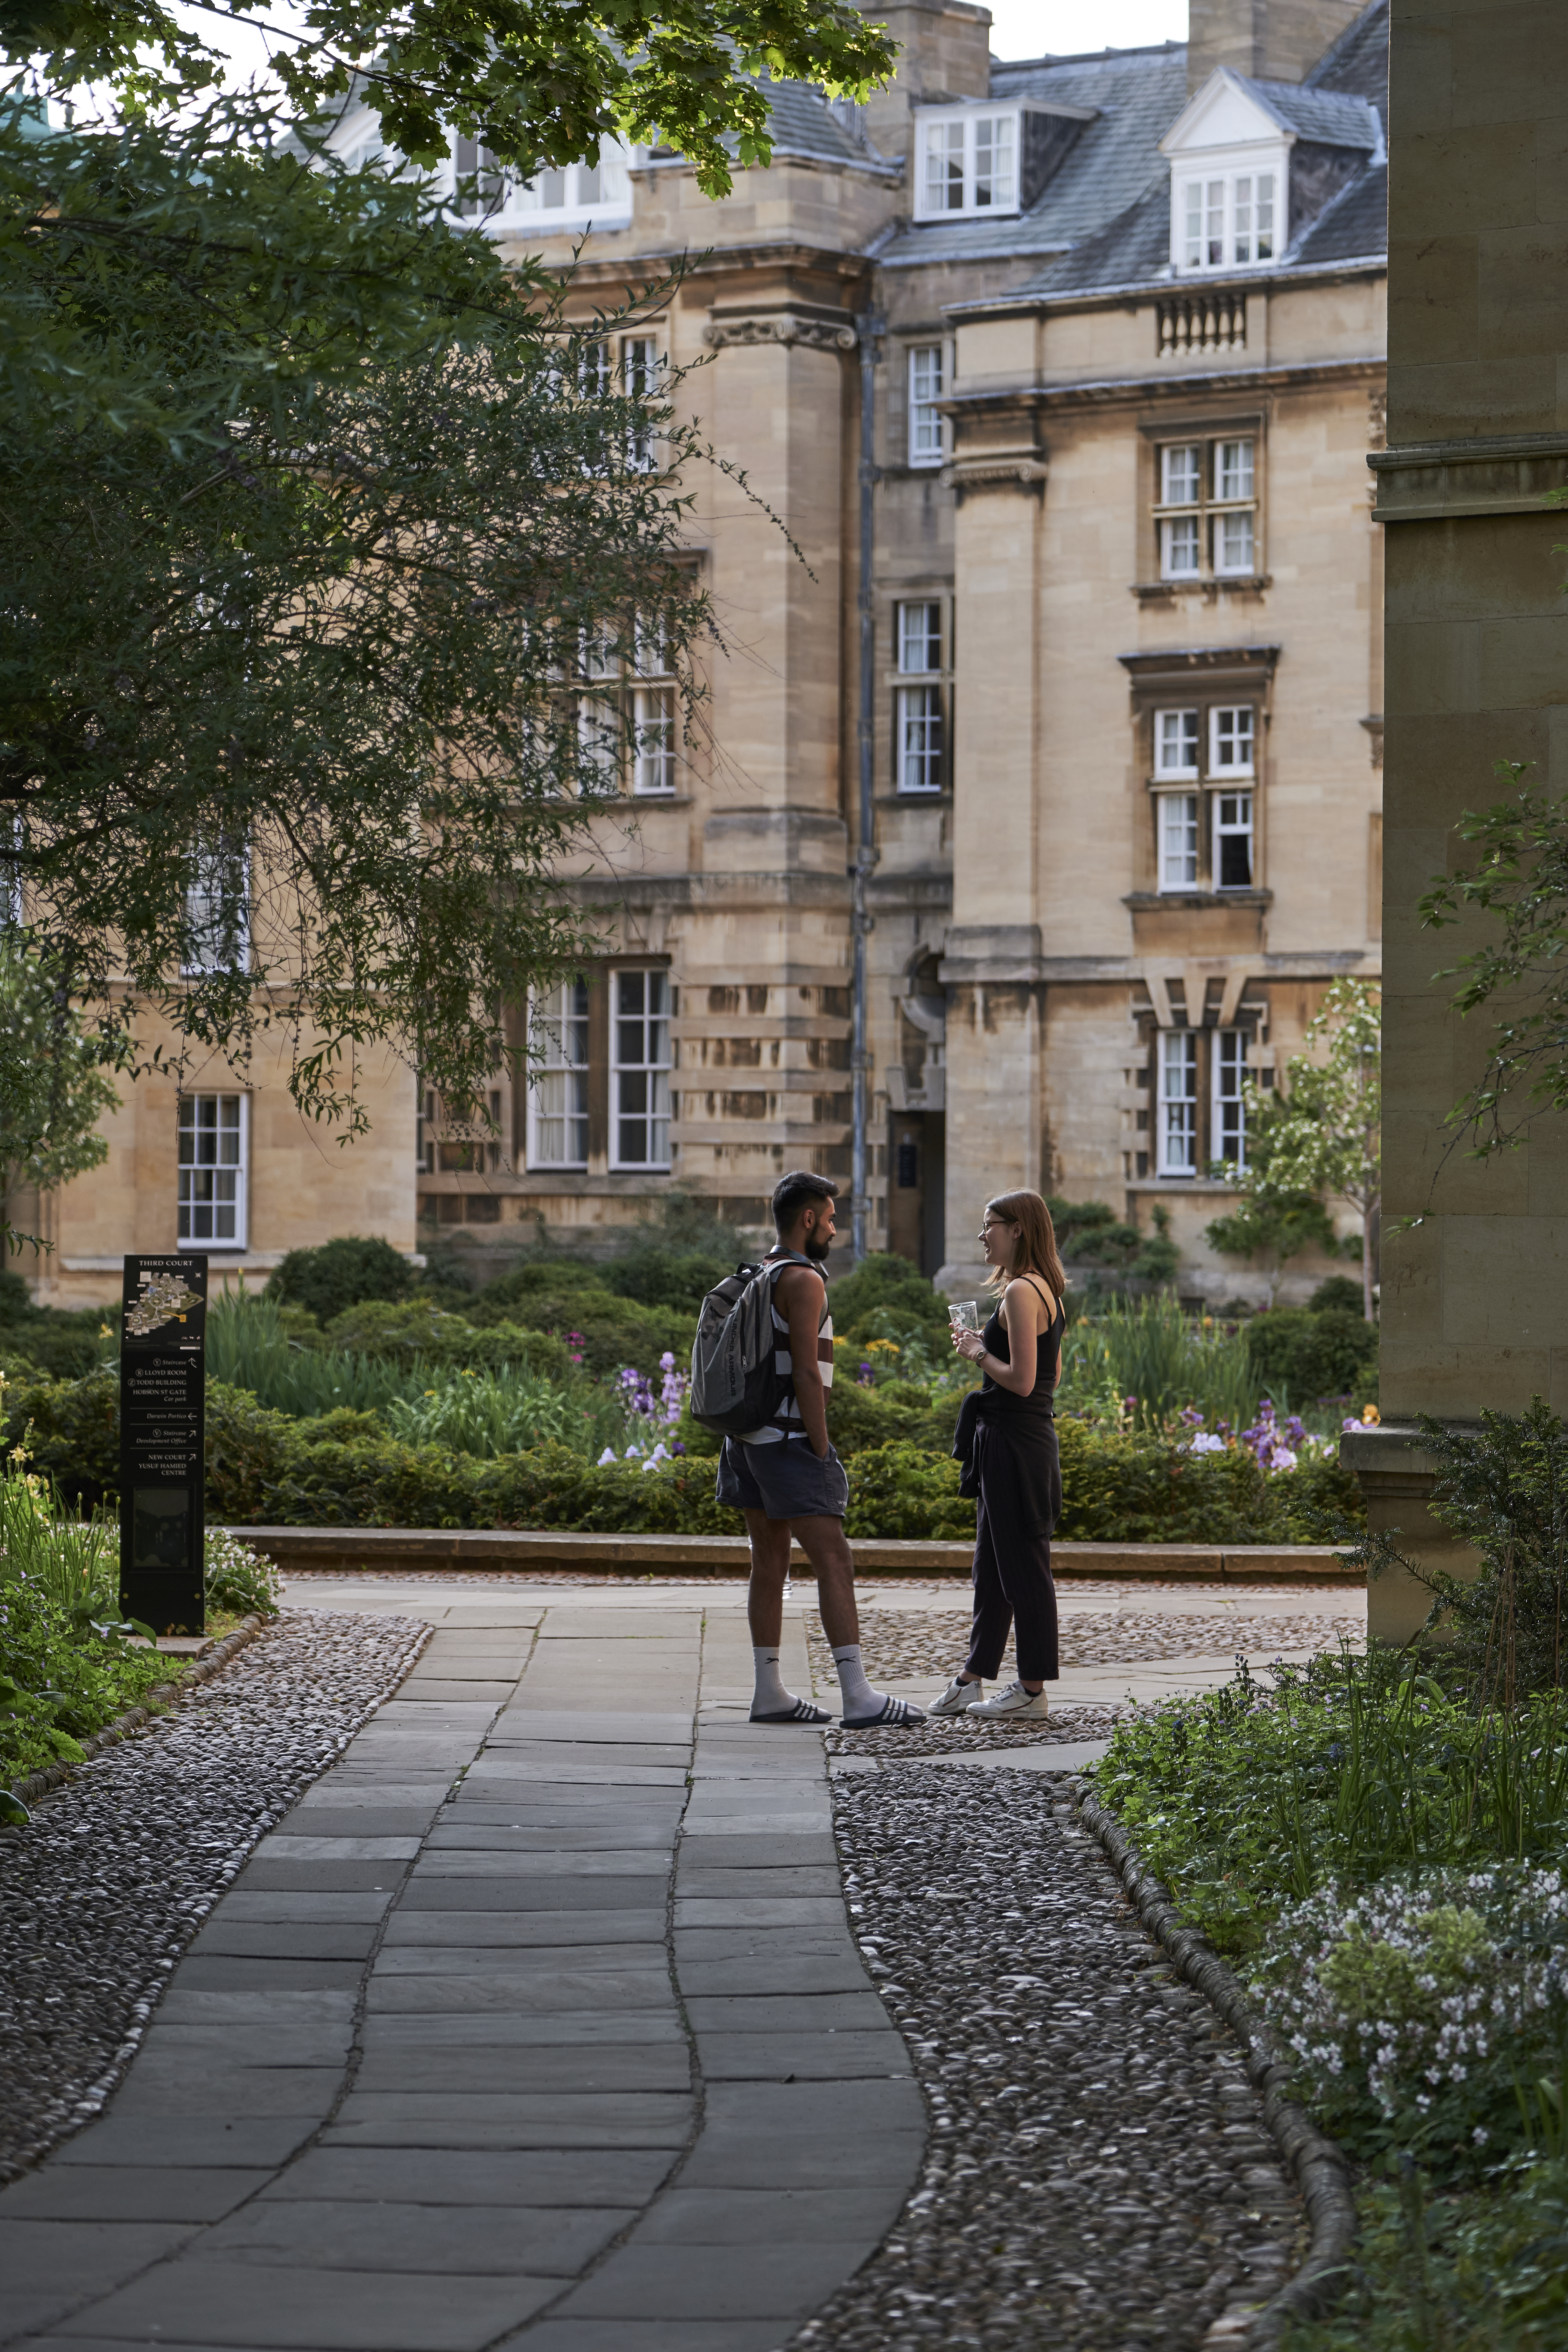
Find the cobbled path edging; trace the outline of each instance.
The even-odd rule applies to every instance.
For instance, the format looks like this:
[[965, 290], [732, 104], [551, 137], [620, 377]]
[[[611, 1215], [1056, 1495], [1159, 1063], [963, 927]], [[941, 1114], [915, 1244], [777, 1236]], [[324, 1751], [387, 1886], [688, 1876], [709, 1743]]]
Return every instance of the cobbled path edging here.
[[403, 1679], [431, 1634], [428, 1623], [397, 1617], [286, 1610], [225, 1661], [194, 1687], [183, 1677], [175, 1705], [148, 1720], [136, 1738], [111, 1741], [50, 1794], [26, 1826], [0, 1831], [0, 2183], [19, 2178], [63, 2138], [99, 2116], [135, 2053], [181, 1954], [260, 1838], [285, 1815]]
[[902, 2033], [931, 2117], [921, 2182], [877, 2253], [793, 2338], [798, 2352], [1198, 2352], [1237, 2345], [1299, 2264], [1310, 2235], [1303, 2209], [1232, 2031], [1173, 1968], [1058, 1778], [1030, 1770], [963, 1771], [918, 1759], [898, 1768], [835, 1774], [835, 1832], [852, 1928], [890, 2018]]
[[[260, 1632], [267, 1621], [258, 1615], [249, 1615], [235, 1631], [194, 1662], [176, 1681], [151, 1687], [141, 1701], [80, 1743], [84, 1759], [89, 1761], [153, 1719], [152, 1708], [171, 1704], [187, 1690], [210, 1679]], [[44, 1768], [12, 1785], [11, 1793], [26, 1806], [69, 1780], [76, 1764], [64, 1761]]]
[[1251, 2007], [1237, 1979], [1202, 1937], [1182, 1923], [1163, 1884], [1141, 1863], [1128, 1836], [1083, 1780], [1075, 1777], [1068, 1782], [1081, 1818], [1113, 1864], [1140, 1916], [1175, 1965], [1237, 2035], [1245, 2049], [1247, 2075], [1263, 2095], [1264, 2116], [1300, 2189], [1311, 2231], [1307, 2258], [1283, 2289], [1257, 2315], [1244, 2340], [1257, 2352], [1277, 2346], [1289, 2320], [1323, 2317], [1332, 2310], [1350, 2284], [1357, 2219], [1348, 2159], [1282, 2087], [1292, 2073], [1276, 2033]]

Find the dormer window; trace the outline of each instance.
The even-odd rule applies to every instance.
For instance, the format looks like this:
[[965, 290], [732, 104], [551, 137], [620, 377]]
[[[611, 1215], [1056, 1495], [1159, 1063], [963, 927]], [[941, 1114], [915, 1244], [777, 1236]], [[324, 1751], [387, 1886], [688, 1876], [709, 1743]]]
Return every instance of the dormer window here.
[[1377, 113], [1363, 97], [1271, 81], [1254, 81], [1222, 65], [1190, 99], [1158, 144], [1171, 164], [1171, 268], [1178, 276], [1274, 267], [1309, 223], [1370, 162], [1383, 156], [1382, 128]]
[[1018, 120], [1016, 112], [964, 113], [925, 121], [923, 127], [919, 215], [932, 219], [964, 214], [1014, 212], [1018, 209], [1016, 164]]
[[628, 152], [617, 142], [605, 141], [595, 162], [543, 170], [527, 182], [494, 161], [489, 151], [470, 139], [457, 136], [452, 142], [455, 208], [460, 217], [496, 231], [529, 230], [549, 232], [626, 226], [632, 216]]
[[1276, 254], [1276, 207], [1279, 175], [1274, 172], [1251, 171], [1228, 174], [1208, 174], [1182, 181], [1178, 191], [1182, 222], [1182, 266], [1185, 270], [1214, 269], [1272, 261]]
[[914, 218], [931, 223], [967, 216], [1015, 215], [1032, 206], [1096, 110], [1058, 102], [1025, 102], [1004, 108], [984, 100], [917, 110]]

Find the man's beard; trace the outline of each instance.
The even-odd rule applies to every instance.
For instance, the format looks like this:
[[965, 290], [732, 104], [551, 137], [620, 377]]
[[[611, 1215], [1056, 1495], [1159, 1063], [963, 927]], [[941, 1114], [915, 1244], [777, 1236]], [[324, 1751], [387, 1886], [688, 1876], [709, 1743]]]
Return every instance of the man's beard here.
[[802, 1254], [816, 1263], [826, 1262], [831, 1247], [831, 1240], [814, 1231], [805, 1238], [802, 1244]]

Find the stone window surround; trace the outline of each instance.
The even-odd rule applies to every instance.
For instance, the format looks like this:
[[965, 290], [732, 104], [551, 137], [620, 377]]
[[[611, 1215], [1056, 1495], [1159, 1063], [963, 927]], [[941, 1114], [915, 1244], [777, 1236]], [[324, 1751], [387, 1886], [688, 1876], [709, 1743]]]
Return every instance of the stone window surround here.
[[[1281, 649], [1277, 645], [1251, 647], [1193, 647], [1124, 654], [1118, 657], [1129, 673], [1134, 778], [1142, 781], [1148, 806], [1148, 823], [1139, 828], [1131, 898], [1141, 905], [1195, 902], [1203, 905], [1265, 902], [1267, 744], [1273, 675]], [[1199, 822], [1199, 856], [1211, 872], [1215, 850], [1215, 795], [1240, 788], [1252, 792], [1253, 847], [1251, 884], [1219, 890], [1203, 870], [1192, 890], [1161, 889], [1158, 833], [1161, 798], [1172, 790], [1203, 796], [1208, 803]], [[1160, 773], [1155, 735], [1161, 713], [1176, 709], [1197, 710], [1201, 777]], [[1214, 768], [1212, 713], [1248, 704], [1255, 711], [1253, 771], [1248, 778]]]
[[[916, 579], [898, 583], [885, 593], [887, 656], [879, 667], [889, 728], [889, 753], [879, 771], [888, 780], [889, 798], [900, 807], [933, 804], [951, 797], [952, 789], [952, 751], [955, 609], [952, 582], [928, 583]], [[914, 687], [935, 687], [941, 694], [943, 739], [940, 789], [903, 789], [900, 782], [900, 695]], [[941, 661], [937, 670], [917, 673], [901, 668], [901, 610], [907, 605], [936, 604], [941, 607]]]
[[[1266, 584], [1267, 413], [1261, 409], [1140, 418], [1139, 422], [1140, 512], [1135, 593], [1247, 588]], [[1213, 541], [1215, 518], [1226, 512], [1249, 510], [1253, 518], [1253, 561], [1250, 572], [1222, 571], [1215, 567]], [[1203, 451], [1198, 499], [1173, 509], [1165, 505], [1163, 478], [1163, 451], [1189, 444], [1200, 444]], [[1198, 516], [1200, 568], [1194, 573], [1166, 574], [1162, 556], [1161, 523], [1175, 512]], [[1220, 500], [1215, 488], [1219, 444], [1232, 440], [1252, 441], [1252, 497], [1239, 501]]]

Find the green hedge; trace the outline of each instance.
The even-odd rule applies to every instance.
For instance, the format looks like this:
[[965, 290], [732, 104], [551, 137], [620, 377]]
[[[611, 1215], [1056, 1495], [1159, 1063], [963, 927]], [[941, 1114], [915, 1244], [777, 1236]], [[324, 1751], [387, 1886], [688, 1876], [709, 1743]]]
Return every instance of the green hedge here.
[[1317, 1313], [1309, 1308], [1276, 1308], [1254, 1317], [1246, 1327], [1249, 1366], [1261, 1384], [1279, 1399], [1283, 1392], [1293, 1410], [1310, 1409], [1319, 1397], [1352, 1396], [1359, 1404], [1377, 1396], [1378, 1334], [1360, 1315], [1331, 1307]]
[[[248, 1391], [210, 1383], [206, 1403], [208, 1509], [226, 1524], [506, 1527], [658, 1533], [738, 1533], [742, 1520], [713, 1501], [714, 1461], [695, 1455], [645, 1472], [637, 1463], [597, 1466], [555, 1444], [493, 1459], [396, 1442], [374, 1414], [343, 1410], [305, 1423], [263, 1408]], [[1332, 1534], [1331, 1519], [1361, 1519], [1356, 1482], [1333, 1460], [1304, 1465], [1288, 1475], [1267, 1478], [1246, 1451], [1191, 1456], [1155, 1436], [1102, 1432], [1067, 1417], [1058, 1423], [1066, 1506], [1058, 1534], [1063, 1540], [1218, 1543], [1322, 1541]], [[68, 1501], [85, 1507], [114, 1499], [118, 1480], [117, 1382], [102, 1370], [77, 1382], [20, 1381], [7, 1395], [5, 1444], [14, 1444], [31, 1421], [33, 1465], [55, 1477]], [[852, 1492], [847, 1530], [858, 1538], [969, 1539], [974, 1531], [973, 1506], [958, 1497], [959, 1466], [945, 1451], [905, 1435], [862, 1446], [847, 1455]], [[874, 1408], [893, 1392], [856, 1392]]]
[[563, 1339], [504, 1320], [479, 1329], [460, 1316], [417, 1299], [401, 1302], [368, 1301], [351, 1307], [330, 1322], [322, 1338], [330, 1349], [366, 1355], [409, 1369], [416, 1360], [433, 1366], [458, 1366], [482, 1371], [526, 1363], [533, 1373], [562, 1381], [573, 1371], [571, 1351]]
[[[696, 1332], [696, 1314], [664, 1306], [647, 1306], [612, 1292], [602, 1281], [597, 1269], [549, 1262], [523, 1266], [496, 1280], [462, 1309], [467, 1319], [476, 1327], [519, 1326], [556, 1335], [581, 1357], [589, 1373], [612, 1372], [630, 1363], [647, 1375], [656, 1372], [661, 1354], [672, 1351], [679, 1365], [688, 1365]], [[573, 1331], [581, 1335], [580, 1349], [568, 1340]]]

